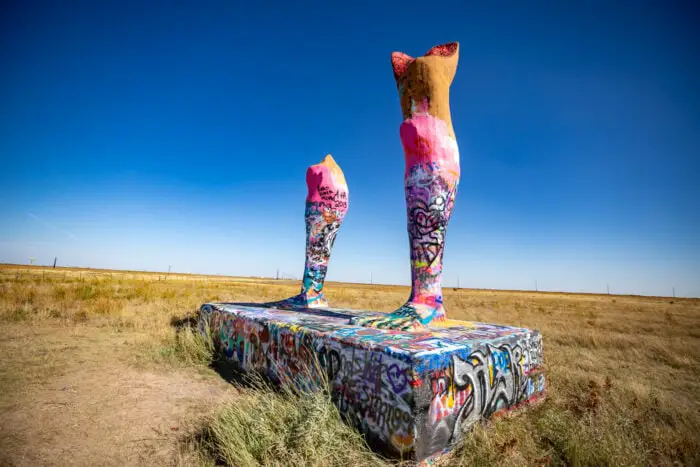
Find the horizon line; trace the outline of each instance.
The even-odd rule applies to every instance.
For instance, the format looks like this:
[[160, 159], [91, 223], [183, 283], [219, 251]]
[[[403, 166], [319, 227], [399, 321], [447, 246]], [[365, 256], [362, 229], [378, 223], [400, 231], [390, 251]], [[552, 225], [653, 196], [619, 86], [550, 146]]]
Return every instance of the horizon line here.
[[[71, 266], [33, 265], [14, 263], [0, 262], [0, 267], [8, 266], [31, 269], [48, 269], [83, 270], [101, 272], [136, 273], [140, 274], [194, 276], [215, 277], [237, 279], [259, 279], [271, 281], [299, 282], [300, 279], [279, 278], [264, 276], [238, 276], [216, 273], [199, 273], [129, 269], [98, 268], [83, 266]], [[443, 286], [443, 289], [478, 291], [521, 293], [553, 294], [619, 297], [634, 297], [656, 299], [689, 300], [700, 300], [700, 296], [681, 297], [677, 296], [635, 294], [626, 294], [595, 292], [576, 292], [556, 290], [510, 289]], [[406, 287], [410, 287], [410, 285], [375, 282], [371, 283], [348, 281], [326, 281], [326, 284], [332, 283], [337, 284], [349, 284], [367, 286]]]

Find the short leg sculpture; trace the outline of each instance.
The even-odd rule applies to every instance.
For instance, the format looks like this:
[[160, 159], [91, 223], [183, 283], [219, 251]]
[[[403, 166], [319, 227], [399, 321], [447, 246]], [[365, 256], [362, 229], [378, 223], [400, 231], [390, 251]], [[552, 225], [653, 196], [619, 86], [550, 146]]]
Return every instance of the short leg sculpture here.
[[383, 318], [370, 317], [354, 318], [352, 322], [364, 326], [405, 330], [420, 328], [433, 320], [445, 320], [441, 284], [442, 263], [446, 230], [451, 215], [460, 176], [459, 152], [452, 124], [449, 103], [449, 89], [457, 68], [458, 56], [458, 42], [435, 46], [423, 57], [413, 58], [397, 51], [392, 54], [392, 64], [398, 88], [404, 119], [400, 127], [400, 134], [405, 156], [405, 191], [412, 277], [412, 290], [408, 301], [396, 311]]
[[268, 304], [280, 308], [316, 308], [327, 307], [328, 303], [323, 292], [324, 283], [332, 248], [338, 231], [348, 208], [348, 188], [342, 171], [330, 154], [320, 163], [309, 167], [306, 174], [308, 192], [306, 200], [305, 220], [306, 226], [306, 258], [301, 290], [298, 295], [281, 301]]

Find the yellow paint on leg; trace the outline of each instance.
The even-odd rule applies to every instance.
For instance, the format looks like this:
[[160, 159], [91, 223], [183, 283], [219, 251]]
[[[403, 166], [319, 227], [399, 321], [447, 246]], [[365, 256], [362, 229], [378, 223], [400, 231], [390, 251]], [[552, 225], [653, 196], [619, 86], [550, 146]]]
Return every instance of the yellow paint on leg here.
[[446, 328], [459, 326], [473, 328], [475, 323], [468, 321], [457, 320], [449, 319], [445, 319], [440, 321], [436, 320], [432, 321], [429, 325], [430, 328]]
[[344, 174], [339, 166], [334, 159], [331, 154], [327, 154], [323, 160], [320, 164], [328, 167], [332, 175], [335, 182], [344, 186], [348, 186], [347, 185]]

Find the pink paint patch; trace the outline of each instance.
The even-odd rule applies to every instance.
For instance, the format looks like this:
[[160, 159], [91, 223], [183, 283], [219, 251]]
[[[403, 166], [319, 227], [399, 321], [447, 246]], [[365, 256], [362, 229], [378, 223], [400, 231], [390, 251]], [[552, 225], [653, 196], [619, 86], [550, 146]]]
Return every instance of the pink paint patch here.
[[453, 172], [459, 176], [459, 157], [457, 144], [453, 137], [449, 134], [447, 124], [442, 120], [426, 113], [422, 113], [413, 116], [402, 123], [400, 129], [400, 135], [404, 149], [407, 174], [409, 169], [418, 164], [430, 166], [437, 162], [439, 169]]
[[418, 295], [412, 299], [412, 303], [422, 304], [430, 306], [434, 308], [438, 307], [440, 304], [435, 296], [427, 295]]
[[306, 176], [308, 191], [306, 200], [312, 202], [318, 202], [331, 203], [333, 207], [343, 212], [347, 211], [347, 186], [342, 183], [338, 183], [335, 179], [330, 168], [324, 165], [319, 164], [310, 167], [307, 171]]
[[471, 386], [461, 389], [457, 389], [452, 381], [452, 374], [446, 375], [444, 374], [433, 380], [431, 385], [434, 396], [430, 406], [429, 413], [430, 422], [434, 424], [456, 412], [458, 413], [467, 400], [471, 392]]

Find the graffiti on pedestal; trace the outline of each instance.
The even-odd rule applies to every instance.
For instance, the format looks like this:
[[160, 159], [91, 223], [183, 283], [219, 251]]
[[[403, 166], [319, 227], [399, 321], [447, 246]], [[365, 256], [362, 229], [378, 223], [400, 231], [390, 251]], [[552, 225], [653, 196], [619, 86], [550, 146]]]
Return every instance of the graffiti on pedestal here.
[[422, 459], [458, 439], [461, 431], [483, 418], [487, 418], [498, 412], [510, 410], [544, 395], [544, 376], [541, 370], [542, 348], [540, 335], [526, 330], [473, 323], [458, 327], [412, 332], [384, 330], [339, 324], [344, 320], [333, 315], [307, 315], [263, 308], [254, 313], [251, 308], [217, 307], [204, 305], [200, 322], [208, 323], [215, 348], [242, 370], [260, 372], [277, 381], [289, 381], [303, 388], [319, 387], [326, 381], [333, 402], [344, 416], [371, 439], [377, 441], [394, 453], [413, 452]]
[[430, 375], [430, 399], [426, 427], [432, 435], [428, 450], [451, 443], [458, 438], [463, 429], [496, 413], [510, 410], [543, 394], [544, 388], [544, 375], [539, 370], [541, 359], [541, 338], [538, 334], [525, 341], [524, 349], [521, 343], [506, 343], [499, 345], [488, 344], [464, 357], [453, 354], [451, 363], [446, 369], [434, 371]]
[[299, 387], [308, 388], [321, 385], [323, 378], [327, 380], [333, 401], [342, 413], [363, 431], [370, 434], [400, 452], [412, 447], [415, 435], [412, 411], [413, 393], [410, 387], [410, 363], [371, 349], [349, 346], [328, 338], [335, 327], [329, 324], [326, 331], [319, 331], [311, 328], [324, 326], [303, 326], [288, 323], [258, 322], [247, 317], [210, 308], [203, 321], [208, 321], [213, 342], [219, 352], [242, 370], [260, 372], [275, 380], [291, 381]]

